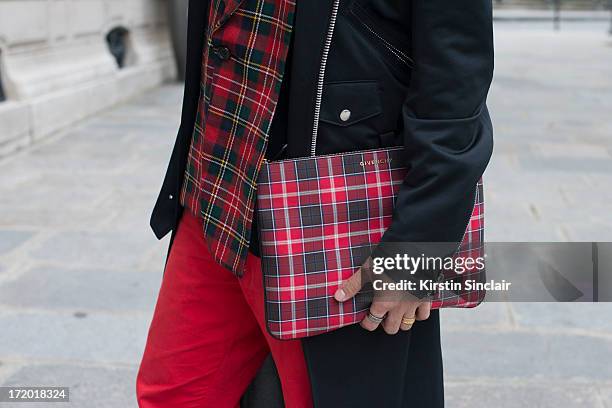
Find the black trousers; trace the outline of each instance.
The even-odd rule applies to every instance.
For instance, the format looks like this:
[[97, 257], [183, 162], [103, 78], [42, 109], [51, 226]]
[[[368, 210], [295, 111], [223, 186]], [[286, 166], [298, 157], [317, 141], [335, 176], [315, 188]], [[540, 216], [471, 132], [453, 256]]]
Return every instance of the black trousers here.
[[438, 408], [444, 406], [443, 370], [440, 340], [439, 311], [432, 311], [430, 318], [426, 321], [416, 322], [411, 330], [393, 335], [388, 335], [380, 328], [374, 332], [368, 332], [358, 325], [353, 325], [324, 335], [303, 339], [303, 346], [310, 374], [315, 408], [335, 408], [339, 407], [366, 408]]

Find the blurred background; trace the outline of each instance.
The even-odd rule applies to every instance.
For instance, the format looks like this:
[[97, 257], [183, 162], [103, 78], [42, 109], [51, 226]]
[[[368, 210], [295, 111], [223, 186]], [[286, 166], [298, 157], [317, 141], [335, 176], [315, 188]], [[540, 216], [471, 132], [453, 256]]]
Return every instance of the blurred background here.
[[[71, 386], [71, 407], [135, 407], [134, 381], [161, 278], [168, 240], [158, 242], [148, 228], [148, 219], [164, 174], [178, 127], [182, 93], [180, 77], [184, 64], [186, 0], [0, 0], [0, 385]], [[489, 103], [496, 131], [495, 153], [485, 176], [488, 241], [612, 241], [612, 0], [494, 0], [496, 67]], [[487, 303], [473, 311], [451, 310], [442, 311], [447, 407], [612, 407], [612, 304]]]

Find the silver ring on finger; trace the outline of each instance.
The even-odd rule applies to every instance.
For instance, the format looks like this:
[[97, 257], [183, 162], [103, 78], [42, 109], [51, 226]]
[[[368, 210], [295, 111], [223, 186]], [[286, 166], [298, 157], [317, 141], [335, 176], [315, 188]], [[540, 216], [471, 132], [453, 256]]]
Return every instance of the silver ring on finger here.
[[376, 316], [371, 313], [371, 311], [368, 311], [367, 317], [372, 323], [379, 324], [384, 320], [385, 316], [383, 315], [382, 317]]

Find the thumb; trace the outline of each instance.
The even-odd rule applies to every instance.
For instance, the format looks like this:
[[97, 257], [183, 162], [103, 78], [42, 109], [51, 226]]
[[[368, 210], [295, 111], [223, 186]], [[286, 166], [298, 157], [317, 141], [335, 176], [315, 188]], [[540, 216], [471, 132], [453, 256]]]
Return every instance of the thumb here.
[[336, 292], [335, 291], [334, 297], [338, 302], [343, 302], [350, 299], [358, 293], [362, 287], [362, 272], [360, 268], [356, 273], [347, 280], [343, 282]]

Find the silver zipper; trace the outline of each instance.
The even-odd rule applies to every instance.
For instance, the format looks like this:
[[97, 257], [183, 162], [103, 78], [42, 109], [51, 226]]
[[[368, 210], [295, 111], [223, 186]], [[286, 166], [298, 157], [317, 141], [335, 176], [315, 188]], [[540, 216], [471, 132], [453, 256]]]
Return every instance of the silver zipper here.
[[[458, 253], [465, 238], [467, 229], [471, 221], [473, 210], [476, 206], [479, 200], [480, 196], [478, 183], [476, 189], [472, 210], [465, 225], [464, 232], [462, 236], [461, 240], [455, 249], [452, 255]], [[443, 271], [441, 271], [436, 278], [436, 281], [440, 283], [444, 282], [446, 278]], [[438, 292], [441, 292], [442, 289], [437, 289]]]
[[365, 22], [361, 18], [357, 16], [361, 24], [373, 35], [380, 40], [383, 44], [388, 50], [390, 52], [399, 60], [410, 68], [414, 66], [412, 59], [402, 51], [390, 43], [375, 31], [371, 27], [370, 25]]
[[316, 144], [318, 132], [321, 107], [325, 74], [328, 55], [330, 49], [337, 17], [339, 8], [340, 0], [334, 0], [327, 34], [322, 55], [318, 78], [316, 98], [315, 103], [314, 120], [312, 136], [311, 155], [313, 158], [316, 154]]
[[[316, 156], [317, 158], [324, 159], [329, 159], [338, 156], [344, 156], [350, 153], [360, 154], [364, 154], [372, 152], [382, 152], [383, 150], [379, 147], [351, 152], [345, 152], [333, 153], [322, 155]], [[301, 157], [278, 160], [273, 161], [274, 163], [293, 162], [306, 160], [310, 160], [312, 156], [307, 156], [305, 157]], [[402, 150], [405, 148], [402, 146], [396, 146], [392, 147], [384, 148], [384, 151], [390, 153], [397, 150]], [[264, 158], [263, 162], [267, 163], [271, 163], [272, 161]]]
[[468, 227], [471, 221], [473, 212], [480, 198], [480, 190], [479, 186], [480, 182], [479, 180], [477, 183], [474, 200], [473, 204], [472, 209], [469, 216], [464, 228], [464, 233], [460, 242], [455, 251], [456, 254], [460, 249], [464, 239], [465, 238]]

